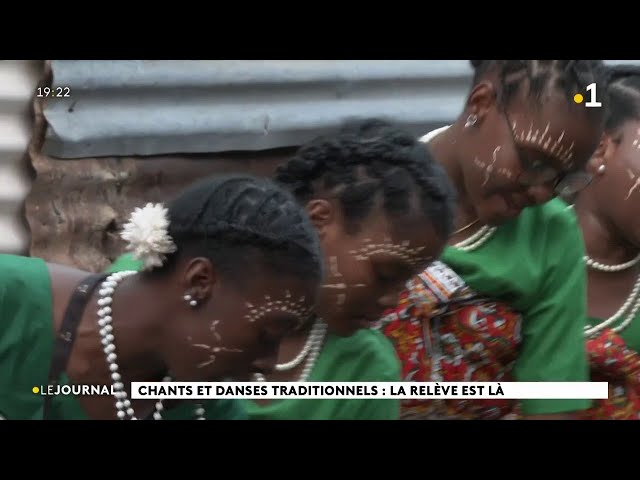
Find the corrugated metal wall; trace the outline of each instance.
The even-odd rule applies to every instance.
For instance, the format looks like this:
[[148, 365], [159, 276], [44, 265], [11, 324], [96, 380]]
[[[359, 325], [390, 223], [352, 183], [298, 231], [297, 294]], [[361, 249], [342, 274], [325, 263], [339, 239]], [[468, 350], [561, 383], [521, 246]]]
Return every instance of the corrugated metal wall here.
[[26, 157], [27, 146], [32, 134], [32, 106], [31, 102], [37, 83], [41, 78], [43, 61], [8, 61], [0, 61], [0, 253], [27, 253], [29, 244], [29, 232], [24, 218], [23, 203], [31, 185], [30, 171]]
[[210, 153], [239, 150], [262, 150], [302, 144], [314, 136], [335, 129], [347, 118], [377, 116], [390, 118], [419, 133], [453, 120], [462, 107], [471, 76], [470, 62], [463, 60], [424, 60], [169, 61], [52, 61], [54, 88], [70, 96], [49, 101], [43, 112], [50, 125], [43, 151], [48, 155], [66, 158], [111, 155], [153, 155], [177, 153]]
[[241, 171], [267, 175], [300, 144], [323, 132], [334, 130], [347, 118], [376, 116], [387, 117], [404, 125], [417, 135], [452, 121], [462, 109], [471, 78], [471, 70], [467, 60], [416, 60], [366, 61], [54, 61], [47, 64], [46, 81], [68, 97], [34, 101], [36, 124], [29, 154], [37, 176], [26, 202], [26, 215], [31, 231], [30, 254], [91, 270], [102, 269], [123, 250], [117, 233], [133, 207], [148, 201], [164, 201], [193, 180], [218, 172]]

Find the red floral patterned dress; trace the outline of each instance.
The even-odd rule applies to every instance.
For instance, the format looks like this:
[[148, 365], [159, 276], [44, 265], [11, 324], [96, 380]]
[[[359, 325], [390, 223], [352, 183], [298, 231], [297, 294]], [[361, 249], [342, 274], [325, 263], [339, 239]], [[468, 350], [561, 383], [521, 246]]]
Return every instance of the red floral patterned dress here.
[[592, 381], [604, 381], [609, 382], [609, 398], [605, 400], [594, 400], [594, 406], [582, 415], [582, 419], [597, 420], [640, 420], [640, 355], [628, 347], [620, 335], [610, 329], [605, 329], [587, 339], [587, 349], [589, 356]]
[[[386, 313], [379, 325], [380, 330], [393, 342], [402, 364], [402, 381], [439, 381], [450, 382], [473, 381], [512, 381], [512, 370], [521, 342], [520, 330], [522, 319], [521, 315], [504, 304], [477, 296], [456, 273], [443, 263], [435, 261], [431, 266], [408, 284], [408, 289], [403, 293], [398, 307]], [[517, 400], [501, 399], [405, 400], [402, 405], [402, 419], [504, 419], [519, 417]]]

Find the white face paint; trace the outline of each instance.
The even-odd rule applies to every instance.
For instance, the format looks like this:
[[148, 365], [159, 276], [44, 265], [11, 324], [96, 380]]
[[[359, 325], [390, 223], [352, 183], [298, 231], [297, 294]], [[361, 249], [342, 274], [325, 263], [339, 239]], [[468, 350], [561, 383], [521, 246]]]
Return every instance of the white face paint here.
[[632, 146], [637, 147], [635, 148], [640, 149], [640, 129], [638, 129], [636, 133], [637, 137], [633, 140]]
[[[240, 349], [229, 348], [218, 345], [214, 346], [205, 344], [190, 343], [192, 347], [203, 349], [207, 351], [209, 355], [209, 359], [197, 365], [196, 368], [203, 368], [214, 364], [218, 354], [225, 352], [230, 353], [240, 353], [244, 351]], [[210, 329], [215, 339], [216, 343], [222, 343], [222, 336], [217, 332], [217, 327], [220, 321], [215, 319], [211, 324]], [[188, 341], [192, 342], [192, 337], [187, 337]]]
[[498, 144], [495, 148], [492, 155], [492, 161], [488, 164], [477, 157], [474, 158], [474, 164], [480, 169], [484, 171], [484, 178], [482, 186], [485, 186], [489, 181], [492, 174], [496, 173], [509, 179], [509, 180], [513, 179], [514, 175], [509, 168], [501, 167], [497, 168], [496, 164], [498, 160], [497, 157], [499, 151], [502, 150], [502, 146]]
[[634, 174], [632, 170], [628, 169], [627, 170], [628, 174], [630, 178], [634, 183], [628, 192], [628, 193], [625, 199], [629, 199], [631, 195], [634, 191], [635, 190], [640, 187], [640, 177]]
[[253, 323], [268, 314], [274, 311], [278, 311], [288, 313], [295, 316], [302, 322], [312, 314], [312, 307], [304, 307], [305, 299], [304, 295], [297, 300], [294, 300], [290, 292], [286, 290], [284, 299], [272, 300], [269, 295], [264, 295], [265, 303], [259, 306], [255, 306], [247, 301], [246, 306], [249, 311], [244, 318]]
[[386, 254], [398, 257], [413, 266], [421, 266], [427, 264], [431, 257], [426, 257], [421, 254], [427, 247], [410, 247], [410, 242], [405, 241], [401, 244], [392, 243], [391, 239], [385, 238], [383, 243], [375, 243], [369, 239], [365, 239], [363, 247], [357, 250], [352, 250], [348, 252], [355, 256], [356, 260], [361, 261], [365, 261], [377, 254]]
[[339, 271], [338, 265], [338, 261], [336, 256], [331, 256], [329, 259], [331, 276], [336, 277], [342, 277], [342, 275]]
[[543, 151], [551, 156], [558, 158], [562, 161], [564, 165], [573, 166], [572, 160], [574, 156], [573, 149], [576, 143], [572, 141], [568, 147], [562, 143], [566, 132], [563, 130], [559, 137], [555, 140], [547, 134], [551, 126], [549, 121], [541, 134], [539, 129], [534, 130], [534, 125], [531, 123], [528, 131], [524, 129], [518, 133], [516, 121], [512, 126], [514, 137], [522, 146], [531, 146]]

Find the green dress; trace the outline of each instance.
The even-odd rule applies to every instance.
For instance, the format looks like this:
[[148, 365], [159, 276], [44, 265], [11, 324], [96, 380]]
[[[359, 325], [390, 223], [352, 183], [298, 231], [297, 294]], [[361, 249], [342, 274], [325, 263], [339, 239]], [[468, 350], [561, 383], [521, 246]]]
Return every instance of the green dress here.
[[[314, 367], [309, 377], [309, 381], [326, 382], [400, 382], [400, 365], [392, 345], [381, 333], [371, 330], [360, 330], [350, 337], [328, 336]], [[267, 405], [260, 405], [251, 400], [245, 400], [249, 418], [257, 420], [394, 420], [400, 417], [400, 401], [391, 399], [284, 399], [272, 400]]]
[[[491, 239], [475, 251], [468, 252], [448, 247], [440, 259], [452, 268], [476, 291], [505, 302], [522, 313], [522, 344], [514, 368], [515, 380], [526, 382], [551, 381], [589, 381], [589, 366], [584, 334], [587, 319], [586, 298], [586, 272], [583, 261], [584, 245], [581, 231], [574, 213], [560, 198], [544, 204], [527, 208], [515, 219], [499, 227]], [[580, 399], [533, 399], [520, 401], [522, 412], [529, 415], [571, 412], [589, 408], [591, 401]]]
[[[369, 382], [400, 381], [400, 366], [392, 344], [381, 333], [371, 330], [362, 330], [349, 337], [343, 337], [328, 335], [326, 342], [309, 377], [309, 381], [342, 382], [340, 381]], [[375, 420], [390, 420], [399, 418], [400, 405], [398, 400], [338, 399], [288, 399], [284, 400], [272, 400], [266, 405], [260, 405], [250, 400], [243, 401], [250, 419], [259, 420], [291, 420], [296, 419], [311, 420], [315, 419], [346, 420], [368, 419]], [[116, 259], [112, 267], [121, 270], [137, 270], [140, 265], [128, 253]]]
[[[0, 254], [0, 416], [6, 419], [42, 419], [42, 410], [45, 397], [32, 391], [34, 387], [46, 384], [49, 370], [54, 341], [51, 281], [47, 264], [41, 259]], [[76, 397], [59, 395], [53, 398], [50, 418], [61, 420], [82, 420], [88, 418]], [[246, 419], [246, 413], [239, 401], [212, 400], [204, 404], [206, 419]], [[163, 419], [194, 419], [193, 404], [184, 403], [163, 412]], [[68, 384], [68, 379], [63, 376], [61, 384]]]

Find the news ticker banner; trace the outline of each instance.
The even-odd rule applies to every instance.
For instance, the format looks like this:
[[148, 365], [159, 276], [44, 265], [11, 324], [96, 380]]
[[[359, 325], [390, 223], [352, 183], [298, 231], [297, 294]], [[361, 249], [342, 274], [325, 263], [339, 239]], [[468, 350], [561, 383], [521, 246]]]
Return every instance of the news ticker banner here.
[[498, 397], [508, 399], [608, 399], [608, 382], [360, 382], [182, 382], [131, 382], [131, 399], [287, 399], [291, 398], [314, 399], [405, 399], [409, 400], [422, 399], [494, 399]]

